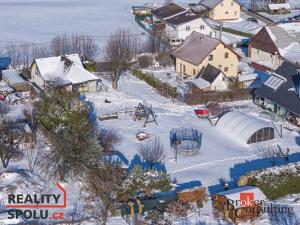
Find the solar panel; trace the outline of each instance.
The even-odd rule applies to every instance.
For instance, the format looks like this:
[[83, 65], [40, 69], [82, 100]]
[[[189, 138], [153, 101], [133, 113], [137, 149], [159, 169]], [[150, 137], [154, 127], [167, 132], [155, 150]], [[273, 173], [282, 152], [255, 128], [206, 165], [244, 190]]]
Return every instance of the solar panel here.
[[287, 80], [283, 77], [279, 76], [273, 74], [264, 84], [265, 85], [275, 90], [276, 90]]

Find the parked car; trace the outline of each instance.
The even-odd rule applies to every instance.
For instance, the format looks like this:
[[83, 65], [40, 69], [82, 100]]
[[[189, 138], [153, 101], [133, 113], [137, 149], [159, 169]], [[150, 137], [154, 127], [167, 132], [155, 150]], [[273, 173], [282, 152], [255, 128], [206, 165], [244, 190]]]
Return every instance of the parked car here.
[[258, 23], [258, 20], [252, 17], [247, 18], [247, 21], [254, 22], [254, 23]]

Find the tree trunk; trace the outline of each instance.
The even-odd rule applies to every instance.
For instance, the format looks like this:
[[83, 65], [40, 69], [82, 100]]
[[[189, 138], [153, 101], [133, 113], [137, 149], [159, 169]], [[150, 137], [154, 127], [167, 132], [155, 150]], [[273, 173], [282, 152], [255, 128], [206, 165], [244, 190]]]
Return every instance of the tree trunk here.
[[112, 88], [116, 90], [117, 90], [118, 85], [118, 81], [116, 80], [112, 80]]

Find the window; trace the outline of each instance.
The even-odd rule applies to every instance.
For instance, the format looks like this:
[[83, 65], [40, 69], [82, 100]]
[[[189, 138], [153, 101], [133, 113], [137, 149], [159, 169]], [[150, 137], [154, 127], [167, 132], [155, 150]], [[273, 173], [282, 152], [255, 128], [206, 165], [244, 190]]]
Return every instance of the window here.
[[189, 31], [190, 30], [190, 26], [186, 26], [186, 31]]
[[180, 73], [182, 73], [182, 64], [180, 62]]
[[184, 75], [186, 72], [186, 67], [187, 66], [183, 65], [183, 71]]
[[229, 56], [229, 53], [227, 51], [225, 54], [225, 55], [226, 60]]
[[231, 6], [234, 6], [234, 2], [231, 2]]
[[205, 26], [204, 25], [200, 25], [200, 30], [204, 30], [205, 28]]
[[209, 61], [212, 61], [213, 59], [213, 55], [209, 55]]
[[222, 69], [222, 65], [219, 65], [218, 67], [221, 71]]
[[196, 73], [196, 70], [194, 68], [193, 70], [193, 75], [197, 74]]
[[259, 49], [257, 49], [257, 53], [259, 53]]
[[225, 67], [224, 70], [224, 72], [228, 72], [228, 67]]
[[220, 5], [223, 7], [224, 5], [223, 1]]
[[228, 11], [226, 11], [225, 14], [228, 14]]
[[210, 35], [211, 38], [213, 34], [213, 33], [211, 30]]

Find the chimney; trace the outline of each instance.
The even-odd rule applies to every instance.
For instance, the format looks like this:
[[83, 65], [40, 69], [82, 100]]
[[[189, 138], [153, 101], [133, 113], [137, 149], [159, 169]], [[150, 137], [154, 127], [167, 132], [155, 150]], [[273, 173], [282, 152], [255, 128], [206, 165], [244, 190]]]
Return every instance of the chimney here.
[[223, 28], [223, 24], [224, 23], [220, 22], [219, 31], [220, 32], [219, 35], [219, 40], [222, 41], [222, 36]]
[[190, 16], [192, 15], [192, 11], [189, 5], [187, 8], [187, 15]]
[[294, 78], [292, 78], [294, 85], [296, 94], [300, 99], [300, 69], [297, 69], [297, 74], [292, 77]]

